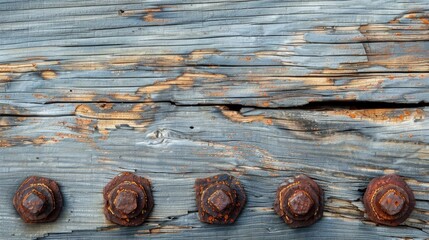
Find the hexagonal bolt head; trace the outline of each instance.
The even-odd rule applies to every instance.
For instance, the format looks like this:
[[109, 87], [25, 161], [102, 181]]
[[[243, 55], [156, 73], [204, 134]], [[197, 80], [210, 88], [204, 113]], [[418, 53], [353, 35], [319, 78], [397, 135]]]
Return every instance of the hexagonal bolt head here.
[[137, 199], [138, 195], [136, 192], [132, 191], [124, 190], [119, 193], [116, 197], [114, 201], [115, 208], [122, 212], [122, 213], [126, 215], [132, 213], [137, 207]]
[[124, 226], [137, 226], [143, 224], [153, 209], [154, 202], [151, 190], [151, 185], [148, 180], [128, 172], [124, 172], [114, 178], [105, 186], [103, 191], [104, 205], [104, 212], [106, 219], [116, 224]]
[[415, 200], [414, 195], [411, 189], [401, 177], [395, 174], [391, 174], [375, 178], [369, 183], [363, 198], [363, 201], [367, 218], [376, 223], [391, 226], [396, 226], [402, 223], [409, 217], [415, 206]]
[[62, 195], [57, 183], [53, 180], [46, 178], [35, 176], [31, 176], [24, 180], [16, 192], [13, 199], [13, 205], [23, 220], [28, 223], [42, 223], [55, 221], [58, 217], [62, 209]]
[[196, 201], [198, 210], [198, 215], [201, 222], [212, 224], [229, 224], [234, 223], [243, 208], [246, 201], [246, 197], [244, 189], [236, 178], [230, 175], [224, 174], [214, 176], [195, 180]]
[[288, 200], [288, 204], [292, 212], [297, 215], [303, 215], [307, 214], [314, 204], [313, 200], [305, 192], [301, 190], [297, 190]]
[[387, 193], [382, 196], [379, 202], [380, 205], [382, 210], [386, 213], [392, 216], [395, 215], [401, 211], [404, 205], [405, 201], [405, 200], [397, 191], [393, 190], [389, 190]]
[[282, 217], [285, 222], [292, 228], [305, 227], [311, 225], [320, 219], [323, 215], [324, 203], [324, 194], [322, 189], [318, 185], [318, 184], [308, 177], [304, 175], [300, 175], [293, 178], [287, 179], [278, 187], [274, 205], [274, 209], [278, 215]]
[[42, 211], [44, 207], [47, 202], [46, 197], [41, 193], [36, 190], [32, 190], [31, 192], [25, 195], [23, 200], [22, 203], [23, 207], [29, 212], [35, 215], [39, 215]]
[[232, 204], [232, 202], [229, 196], [222, 190], [218, 190], [212, 194], [209, 198], [208, 200], [210, 203], [210, 204], [216, 208], [217, 212], [221, 212], [227, 208], [228, 206]]

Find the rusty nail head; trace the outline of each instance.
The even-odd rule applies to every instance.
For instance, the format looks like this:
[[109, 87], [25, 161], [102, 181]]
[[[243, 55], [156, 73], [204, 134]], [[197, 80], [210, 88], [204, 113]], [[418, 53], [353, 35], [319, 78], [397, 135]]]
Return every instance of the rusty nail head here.
[[28, 223], [42, 223], [55, 221], [58, 217], [61, 211], [63, 202], [61, 193], [57, 183], [53, 180], [46, 178], [34, 176], [30, 176], [22, 182], [15, 194], [13, 200], [13, 205], [23, 220]]
[[137, 226], [143, 223], [149, 215], [153, 208], [154, 204], [153, 196], [152, 195], [150, 182], [146, 179], [127, 172], [123, 172], [114, 178], [105, 186], [103, 191], [104, 203], [104, 214], [108, 220], [116, 224], [124, 226]]
[[318, 184], [308, 177], [304, 175], [300, 175], [298, 176], [287, 180], [279, 186], [274, 204], [274, 208], [277, 214], [282, 217], [285, 222], [291, 227], [294, 228], [303, 227], [311, 225], [320, 219], [323, 215], [324, 203], [324, 194], [322, 189], [318, 185]]
[[230, 175], [224, 174], [214, 176], [200, 179], [196, 179], [195, 183], [196, 199], [200, 221], [211, 224], [229, 224], [234, 223], [243, 208], [246, 201], [246, 197], [244, 189], [236, 178]]
[[374, 222], [384, 225], [393, 226], [397, 226], [406, 220], [414, 209], [415, 203], [414, 195], [411, 189], [401, 177], [395, 174], [391, 174], [375, 178], [370, 182], [364, 195], [363, 200], [368, 218]]

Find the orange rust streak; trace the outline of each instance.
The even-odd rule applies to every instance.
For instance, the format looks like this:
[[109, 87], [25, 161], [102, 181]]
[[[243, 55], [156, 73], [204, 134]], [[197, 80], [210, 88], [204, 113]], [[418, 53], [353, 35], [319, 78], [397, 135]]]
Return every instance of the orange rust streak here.
[[339, 115], [344, 115], [354, 119], [367, 120], [377, 122], [387, 122], [398, 123], [411, 120], [418, 119], [424, 119], [425, 115], [424, 111], [420, 109], [410, 110], [381, 109], [364, 109], [362, 110], [339, 110], [329, 111], [328, 114]]
[[50, 70], [46, 70], [41, 72], [41, 77], [46, 80], [50, 80], [56, 78], [57, 76], [57, 75], [54, 71]]
[[132, 95], [130, 94], [118, 93], [114, 93], [109, 95], [114, 98], [119, 100], [136, 101], [141, 99], [141, 97], [139, 96]]
[[91, 139], [85, 134], [81, 135], [79, 134], [61, 133], [57, 133], [55, 134], [58, 138], [63, 139], [74, 139], [78, 142], [85, 143], [90, 143], [94, 148], [95, 144], [94, 141]]
[[142, 87], [138, 89], [137, 94], [147, 94], [159, 92], [170, 88], [173, 86], [176, 86], [182, 89], [187, 89], [191, 88], [196, 78], [201, 78], [214, 80], [212, 79], [227, 79], [226, 75], [221, 74], [205, 73], [185, 73], [174, 79], [167, 80], [162, 82], [157, 82], [152, 85]]
[[0, 141], [0, 147], [9, 147], [13, 146], [11, 143], [6, 140], [2, 139]]
[[44, 136], [40, 136], [32, 140], [33, 144], [37, 145], [48, 144], [57, 143], [58, 141], [58, 140], [52, 137], [50, 138]]
[[8, 82], [12, 80], [13, 79], [9, 76], [5, 74], [0, 74], [0, 83], [3, 82]]
[[136, 112], [108, 112], [110, 113], [97, 112], [93, 111], [89, 106], [85, 105], [80, 105], [76, 107], [75, 113], [76, 115], [86, 117], [98, 119], [105, 119], [109, 120], [113, 119], [126, 120], [137, 120], [141, 119], [140, 113]]
[[[90, 118], [95, 121], [96, 126], [99, 132], [106, 137], [109, 133], [111, 129], [116, 129], [116, 126], [125, 124], [135, 128], [144, 128], [150, 123], [146, 122], [138, 123], [137, 120], [142, 120], [142, 108], [148, 104], [135, 104], [130, 111], [120, 111], [122, 112], [115, 111], [101, 112], [107, 109], [101, 108], [97, 112], [90, 107], [86, 105], [81, 105], [77, 106], [74, 113], [78, 116]], [[77, 121], [78, 125], [80, 122], [86, 126], [87, 124], [82, 120], [79, 121], [81, 122]]]
[[85, 71], [102, 70], [107, 69], [107, 65], [100, 62], [96, 62], [92, 61], [85, 62], [81, 61], [83, 62], [72, 62], [62, 65], [62, 68], [65, 70], [76, 71]]
[[263, 123], [267, 125], [273, 125], [273, 123], [272, 119], [266, 118], [267, 117], [261, 115], [249, 116], [244, 116], [239, 113], [236, 111], [229, 110], [228, 108], [221, 106], [223, 107], [219, 107], [219, 108], [224, 116], [225, 116], [232, 121], [236, 122], [245, 123], [259, 122]]
[[27, 72], [36, 71], [37, 67], [38, 66], [34, 63], [21, 63], [19, 64], [4, 64], [0, 65], [0, 72], [9, 72], [22, 73]]
[[425, 24], [429, 25], [429, 19], [427, 18], [422, 18], [424, 17], [420, 18], [420, 21], [424, 24]]
[[212, 55], [218, 55], [222, 52], [216, 49], [198, 49], [200, 50], [195, 50], [190, 53], [188, 57], [188, 60], [193, 61], [198, 61], [203, 59], [204, 57]]
[[67, 101], [84, 102], [90, 102], [94, 100], [97, 96], [95, 93], [72, 93], [74, 94], [63, 98], [62, 99], [62, 100]]
[[110, 60], [109, 63], [112, 66], [117, 67], [134, 66], [141, 63], [147, 66], [155, 66], [153, 67], [160, 66], [165, 67], [178, 66], [184, 64], [184, 58], [179, 55], [156, 55], [158, 56], [143, 55], [145, 54], [143, 51], [142, 55], [127, 55], [115, 57]]
[[154, 13], [161, 12], [162, 10], [162, 8], [147, 8], [149, 9], [145, 9], [144, 11], [146, 14], [143, 18], [144, 21], [149, 22], [158, 22], [162, 23], [166, 21], [165, 19], [158, 19], [154, 17]]

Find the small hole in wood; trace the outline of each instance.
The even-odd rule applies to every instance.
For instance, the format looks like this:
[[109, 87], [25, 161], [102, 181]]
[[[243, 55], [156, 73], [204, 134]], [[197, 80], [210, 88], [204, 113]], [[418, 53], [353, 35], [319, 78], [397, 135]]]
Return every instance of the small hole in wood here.
[[193, 129], [194, 129], [194, 126], [191, 126], [188, 128]]

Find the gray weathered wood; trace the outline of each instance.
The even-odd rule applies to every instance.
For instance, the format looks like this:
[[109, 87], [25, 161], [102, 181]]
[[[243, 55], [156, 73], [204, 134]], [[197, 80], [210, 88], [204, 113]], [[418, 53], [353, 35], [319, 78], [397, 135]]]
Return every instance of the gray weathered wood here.
[[[70, 237], [96, 237], [142, 235], [153, 233], [153, 237], [168, 238], [212, 236], [239, 237], [279, 237], [285, 234], [292, 236], [320, 236], [314, 233], [325, 227], [334, 229], [323, 233], [323, 237], [345, 237], [349, 234], [359, 234], [362, 238], [373, 237], [427, 237], [429, 201], [428, 174], [429, 165], [427, 109], [400, 109], [348, 110], [344, 109], [316, 110], [241, 109], [241, 113], [221, 107], [183, 107], [166, 104], [68, 104], [66, 108], [59, 104], [42, 105], [36, 104], [14, 107], [14, 114], [4, 119], [6, 123], [2, 135], [7, 136], [1, 159], [3, 173], [1, 177], [1, 189], [8, 194], [0, 195], [1, 203], [10, 203], [15, 188], [26, 176], [36, 173], [56, 179], [61, 185], [66, 201], [63, 213], [57, 223], [33, 226], [27, 226], [20, 221], [11, 204], [5, 204], [1, 211], [3, 235], [19, 237], [52, 234], [53, 239], [64, 235], [54, 234], [74, 231]], [[148, 223], [140, 228], [116, 228], [104, 220], [102, 209], [102, 187], [120, 171], [134, 171], [152, 180], [156, 205]], [[226, 172], [238, 176], [246, 188], [249, 200], [243, 213], [235, 225], [228, 227], [212, 227], [198, 222], [194, 200], [193, 183], [195, 178], [216, 174], [220, 172]], [[400, 228], [377, 227], [364, 219], [361, 198], [366, 185], [372, 177], [393, 172], [403, 175], [416, 193], [417, 206], [411, 217]], [[308, 174], [317, 180], [326, 192], [327, 206], [323, 220], [312, 227], [301, 230], [290, 230], [273, 211], [272, 205], [276, 187], [284, 178], [301, 172]], [[89, 232], [87, 231], [106, 228], [106, 232]]]
[[114, 101], [172, 101], [184, 104], [210, 103], [215, 104], [231, 103], [258, 106], [293, 106], [328, 100], [352, 100], [415, 103], [427, 100], [429, 80], [428, 69], [429, 30], [427, 0], [410, 1], [406, 3], [398, 1], [313, 1], [305, 3], [292, 1], [221, 1], [207, 2], [167, 0], [163, 1], [128, 1], [120, 3], [116, 1], [71, 1], [67, 3], [39, 1], [0, 3], [4, 13], [0, 16], [1, 38], [0, 74], [4, 91], [3, 100], [25, 102]]
[[[181, 1], [175, 0], [145, 1], [81, 0], [59, 1], [48, 0], [18, 1], [0, 0], [0, 185], [0, 238], [9, 239], [43, 238], [48, 239], [166, 238], [173, 239], [227, 238], [280, 239], [313, 238], [340, 239], [429, 238], [429, 108], [429, 9], [427, 0], [400, 1], [396, 0], [300, 1], [269, 0], [259, 1]], [[121, 228], [105, 221], [102, 210], [102, 189], [109, 180], [121, 171], [135, 172], [151, 180], [156, 204], [153, 213], [143, 227]], [[193, 189], [194, 179], [218, 173], [229, 173], [238, 177], [246, 189], [248, 202], [237, 223], [231, 226], [212, 226], [198, 222]], [[416, 209], [405, 223], [396, 228], [379, 226], [365, 220], [361, 198], [367, 184], [373, 177], [395, 172], [403, 176], [414, 191], [417, 201]], [[326, 209], [321, 221], [308, 228], [291, 230], [275, 213], [272, 206], [277, 186], [286, 178], [299, 173], [308, 174], [318, 182], [326, 192]], [[58, 180], [66, 202], [62, 214], [56, 223], [32, 225], [24, 224], [12, 207], [12, 197], [20, 182], [29, 175], [40, 175]]]

